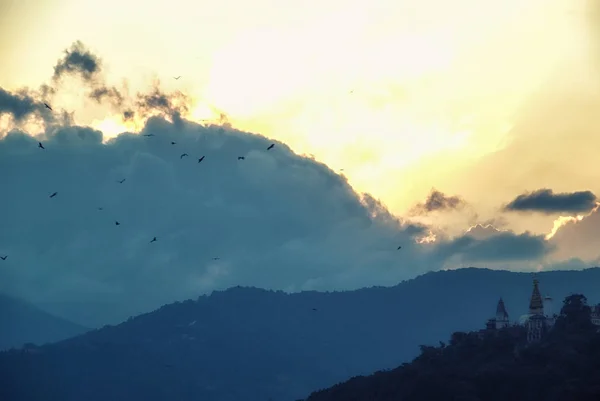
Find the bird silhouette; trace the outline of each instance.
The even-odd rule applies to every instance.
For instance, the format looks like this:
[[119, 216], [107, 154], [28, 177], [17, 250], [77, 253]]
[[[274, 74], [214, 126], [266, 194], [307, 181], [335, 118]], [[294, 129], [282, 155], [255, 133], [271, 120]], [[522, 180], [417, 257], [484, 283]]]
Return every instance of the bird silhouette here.
[[202, 157], [198, 159], [198, 163], [200, 163], [204, 160], [205, 156], [202, 156]]
[[317, 311], [317, 309], [316, 308], [312, 308], [313, 311]]
[[4, 255], [6, 256], [0, 256], [0, 259], [5, 260], [7, 259], [8, 255]]
[[115, 221], [115, 225], [118, 226], [121, 224], [117, 221]]
[[124, 178], [124, 179], [116, 181], [121, 184], [125, 182], [126, 180], [126, 178]]
[[100, 211], [101, 211], [104, 209], [101, 207], [96, 208]]
[[183, 157], [188, 156], [190, 156], [186, 153], [182, 153], [184, 154], [181, 154], [180, 159], [183, 159]]
[[398, 245], [397, 250], [399, 250], [403, 247], [399, 246]]
[[218, 257], [214, 257], [213, 260], [220, 260], [220, 258]]
[[38, 148], [45, 149], [45, 148], [41, 142], [38, 143]]
[[44, 106], [51, 111], [52, 111], [52, 108], [46, 103], [44, 103]]
[[178, 76], [173, 78], [176, 80], [177, 80], [181, 78], [181, 76]]
[[57, 194], [57, 192], [52, 193], [49, 197], [50, 198], [52, 198], [56, 196]]
[[143, 136], [148, 137], [156, 136], [153, 134], [143, 134]]
[[171, 145], [175, 145], [176, 143], [177, 142], [171, 141]]
[[245, 157], [244, 156], [240, 156], [239, 155], [238, 160], [245, 160]]
[[272, 144], [266, 149], [268, 150], [272, 149], [275, 145], [276, 144]]
[[155, 242], [157, 241], [157, 237], [153, 237], [153, 238], [150, 242], [150, 243]]

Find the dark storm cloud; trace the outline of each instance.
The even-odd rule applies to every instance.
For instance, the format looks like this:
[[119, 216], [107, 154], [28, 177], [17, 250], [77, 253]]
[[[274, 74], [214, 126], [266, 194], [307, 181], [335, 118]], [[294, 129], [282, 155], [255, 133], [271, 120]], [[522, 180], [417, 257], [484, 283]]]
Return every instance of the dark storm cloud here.
[[457, 255], [461, 256], [464, 261], [469, 262], [521, 261], [538, 259], [553, 249], [545, 240], [543, 236], [533, 235], [529, 233], [517, 234], [506, 231], [498, 231], [497, 234], [477, 239], [473, 236], [468, 234], [457, 238], [447, 243], [440, 245], [438, 252], [440, 257], [447, 258]]
[[26, 94], [20, 94], [12, 93], [0, 87], [0, 114], [6, 113], [12, 115], [17, 122], [20, 122], [33, 114], [38, 113], [45, 108], [43, 104], [35, 100], [30, 96]]
[[[265, 150], [273, 141], [264, 137], [219, 127], [205, 127], [184, 120], [178, 125], [157, 117], [149, 119], [141, 133], [155, 135], [150, 137], [125, 133], [103, 144], [101, 132], [85, 127], [65, 127], [52, 132], [44, 139], [45, 151], [37, 149], [37, 140], [21, 132], [12, 132], [0, 141], [0, 171], [7, 171], [0, 202], [5, 230], [0, 230], [0, 251], [8, 253], [20, 269], [4, 266], [0, 274], [0, 292], [15, 292], [26, 298], [48, 301], [63, 298], [87, 300], [109, 297], [138, 311], [155, 307], [170, 300], [196, 296], [204, 292], [240, 284], [289, 290], [343, 288], [400, 281], [432, 267], [414, 240], [424, 229], [394, 217], [381, 203], [366, 195], [357, 195], [346, 181], [323, 164], [294, 154], [285, 144], [277, 142], [274, 150]], [[160, 240], [150, 247], [148, 241], [155, 235]], [[179, 159], [182, 152], [189, 153], [189, 158]], [[47, 198], [52, 192], [59, 192], [55, 198]], [[398, 245], [403, 245], [402, 254], [397, 253]], [[202, 163], [196, 161], [206, 155]]]
[[507, 211], [531, 211], [549, 214], [565, 212], [563, 213], [590, 212], [596, 205], [597, 197], [590, 191], [581, 191], [569, 193], [555, 193], [550, 189], [540, 189], [535, 191], [519, 195], [503, 208]]
[[78, 75], [85, 81], [89, 82], [94, 80], [101, 70], [101, 62], [99, 58], [86, 48], [84, 44], [81, 41], [77, 41], [72, 44], [70, 48], [65, 50], [65, 54], [64, 57], [58, 60], [54, 68], [53, 80], [57, 81], [65, 75]]
[[95, 88], [89, 93], [89, 97], [94, 100], [98, 103], [102, 103], [105, 99], [109, 101], [113, 106], [120, 107], [123, 103], [124, 97], [118, 89], [114, 87], [101, 86]]
[[458, 196], [449, 196], [433, 188], [424, 202], [419, 204], [413, 208], [412, 214], [425, 214], [436, 211], [447, 210], [454, 210], [459, 209], [465, 206], [466, 202]]

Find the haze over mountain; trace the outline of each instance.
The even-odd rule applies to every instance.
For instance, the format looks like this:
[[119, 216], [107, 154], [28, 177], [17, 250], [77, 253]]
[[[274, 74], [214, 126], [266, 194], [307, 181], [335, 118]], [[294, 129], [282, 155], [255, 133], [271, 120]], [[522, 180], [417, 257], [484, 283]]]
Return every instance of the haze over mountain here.
[[52, 315], [24, 301], [0, 294], [0, 350], [7, 349], [13, 347], [20, 347], [26, 343], [42, 344], [59, 341], [83, 333], [89, 329], [61, 318]]
[[[171, 304], [113, 327], [106, 327], [53, 345], [0, 355], [0, 376], [8, 378], [9, 385], [0, 390], [0, 398], [10, 401], [57, 400], [85, 399], [90, 401], [110, 399], [248, 400], [294, 400], [359, 374], [368, 374], [379, 369], [396, 367], [418, 355], [420, 344], [437, 345], [455, 331], [477, 330], [484, 327], [486, 320], [494, 315], [498, 298], [502, 295], [512, 322], [527, 311], [532, 287], [532, 274], [471, 268], [430, 273], [389, 288], [381, 287], [345, 292], [322, 293], [313, 291], [291, 294], [239, 287], [201, 297], [196, 301]], [[557, 301], [579, 289], [592, 295], [590, 303], [600, 301], [595, 290], [600, 284], [600, 267], [581, 271], [544, 272], [539, 275], [542, 292], [553, 296]]]

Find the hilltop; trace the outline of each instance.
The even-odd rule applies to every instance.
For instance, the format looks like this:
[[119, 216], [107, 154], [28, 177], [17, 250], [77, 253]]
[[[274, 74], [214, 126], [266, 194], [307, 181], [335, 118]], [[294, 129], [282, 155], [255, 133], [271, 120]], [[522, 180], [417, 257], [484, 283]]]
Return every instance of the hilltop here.
[[455, 400], [474, 401], [478, 400], [493, 401], [536, 401], [541, 400], [564, 401], [595, 401], [600, 399], [600, 363], [600, 335], [589, 319], [590, 308], [579, 301], [580, 294], [565, 298], [565, 304], [554, 328], [539, 342], [527, 344], [525, 328], [519, 326], [482, 333], [472, 332], [468, 333], [458, 332], [453, 334], [448, 345], [441, 343], [438, 347], [422, 346], [420, 355], [411, 362], [389, 371], [380, 371], [367, 377], [355, 377], [346, 382], [312, 394], [306, 401], [438, 401]]

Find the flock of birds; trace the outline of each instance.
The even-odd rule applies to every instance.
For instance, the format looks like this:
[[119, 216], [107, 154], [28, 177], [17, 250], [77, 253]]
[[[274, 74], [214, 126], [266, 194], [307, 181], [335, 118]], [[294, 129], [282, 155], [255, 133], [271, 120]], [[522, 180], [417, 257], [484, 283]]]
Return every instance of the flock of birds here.
[[[201, 163], [205, 159], [205, 155], [203, 155], [197, 159], [197, 163]], [[274, 148], [276, 144], [272, 143], [265, 149], [268, 151]], [[38, 142], [38, 148], [44, 150], [46, 149], [42, 143], [43, 142]], [[187, 157], [189, 157], [189, 154], [184, 152], [180, 155], [180, 159]], [[49, 198], [53, 198], [57, 196], [59, 192], [54, 192], [48, 196]], [[51, 111], [53, 111], [52, 107], [46, 103], [44, 103], [44, 106]], [[4, 261], [8, 259], [8, 255], [0, 256], [0, 259]], [[126, 177], [122, 179], [117, 181], [117, 183], [122, 184], [126, 181]], [[245, 160], [245, 156], [237, 156], [238, 161]], [[158, 240], [155, 235], [149, 243], [155, 242]], [[151, 134], [142, 134], [146, 137], [152, 137], [156, 135], [149, 133]], [[120, 221], [115, 221], [115, 225], [117, 226], [121, 225]], [[178, 143], [172, 140], [169, 144], [174, 145]], [[182, 77], [180, 76], [174, 77], [175, 81]], [[98, 207], [99, 212], [103, 210], [102, 207]], [[399, 246], [398, 245], [397, 250], [399, 250], [403, 247]], [[219, 260], [220, 258], [216, 257], [212, 260]], [[353, 91], [349, 92], [352, 93]]]
[[[47, 150], [42, 142], [38, 142], [38, 148], [42, 150]], [[57, 190], [49, 195], [49, 199], [55, 198], [58, 194]], [[268, 151], [274, 148], [276, 144], [272, 143], [265, 149]], [[158, 238], [155, 235], [148, 243], [158, 242]], [[182, 159], [185, 157], [189, 157], [189, 153], [182, 153], [179, 158]], [[0, 259], [4, 261], [8, 259], [8, 255], [1, 255]], [[198, 163], [200, 163], [205, 159], [205, 155], [198, 158]], [[115, 182], [122, 184], [127, 180], [124, 178]], [[154, 137], [154, 134], [143, 134], [143, 136], [148, 137]], [[46, 103], [44, 103], [45, 107], [52, 111], [52, 108]], [[237, 159], [240, 160], [245, 160], [245, 156], [238, 156]], [[117, 219], [115, 222], [115, 226], [120, 226], [121, 224]], [[174, 140], [169, 143], [173, 146], [177, 144]], [[213, 260], [220, 260], [220, 257], [214, 257]], [[96, 208], [100, 211], [103, 211], [103, 207]]]

